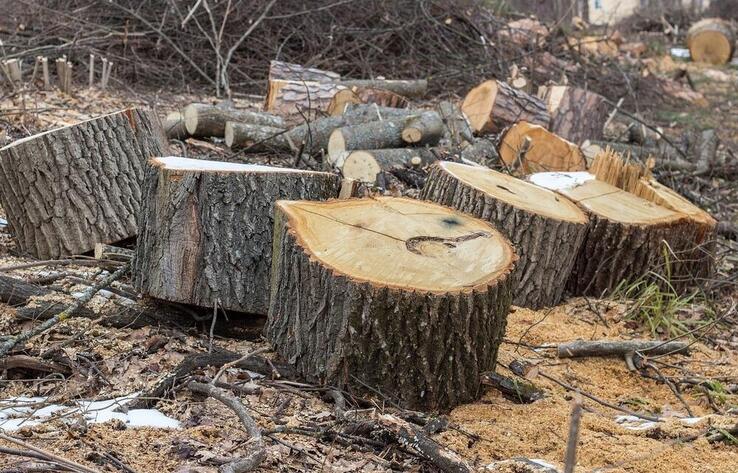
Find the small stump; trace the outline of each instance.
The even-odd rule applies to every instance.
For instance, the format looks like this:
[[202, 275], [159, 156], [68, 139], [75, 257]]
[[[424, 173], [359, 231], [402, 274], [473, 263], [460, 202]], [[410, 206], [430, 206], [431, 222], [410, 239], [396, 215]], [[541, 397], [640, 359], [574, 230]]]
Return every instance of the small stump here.
[[327, 199], [337, 196], [341, 180], [334, 174], [242, 164], [218, 162], [172, 157], [150, 159], [144, 190], [144, 204], [139, 221], [140, 231], [134, 266], [134, 284], [142, 293], [160, 299], [208, 307], [216, 306], [233, 311], [266, 314], [268, 307], [273, 224], [273, 204], [278, 199]]
[[516, 257], [508, 240], [487, 223], [429, 202], [400, 198], [333, 200], [325, 203], [281, 201], [276, 204], [271, 306], [265, 332], [273, 347], [310, 380], [355, 388], [361, 391], [380, 392], [407, 407], [441, 411], [478, 398], [481, 373], [494, 368], [498, 347], [503, 337], [513, 289], [511, 275]]

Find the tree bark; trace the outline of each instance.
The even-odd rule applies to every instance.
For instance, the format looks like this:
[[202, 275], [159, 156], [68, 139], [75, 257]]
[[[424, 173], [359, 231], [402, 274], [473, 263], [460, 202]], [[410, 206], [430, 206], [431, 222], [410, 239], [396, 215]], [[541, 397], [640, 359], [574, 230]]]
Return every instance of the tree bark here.
[[184, 118], [187, 131], [191, 136], [200, 138], [215, 137], [224, 137], [226, 122], [230, 121], [277, 128], [285, 128], [285, 123], [281, 117], [267, 113], [224, 108], [205, 104], [191, 104], [184, 109]]
[[439, 113], [432, 111], [426, 111], [407, 119], [401, 134], [404, 142], [413, 145], [433, 145], [438, 143], [444, 132], [444, 124]]
[[551, 117], [550, 130], [559, 136], [576, 144], [580, 145], [587, 140], [602, 140], [604, 127], [608, 117], [608, 106], [604, 97], [596, 93], [583, 89], [570, 86], [544, 86], [539, 89], [539, 95], [545, 102]]
[[438, 104], [437, 109], [445, 125], [444, 139], [451, 147], [460, 147], [465, 143], [475, 143], [473, 132], [466, 117], [458, 106], [448, 101], [443, 101]]
[[186, 129], [184, 119], [181, 112], [172, 112], [167, 115], [163, 123], [163, 129], [167, 137], [171, 139], [183, 140], [189, 136], [189, 134]]
[[[285, 135], [286, 131], [284, 129], [261, 125], [228, 121], [225, 126], [224, 139], [226, 145], [232, 148], [248, 148], [253, 152], [267, 150], [270, 148], [287, 150], [290, 149], [290, 144]], [[293, 144], [296, 146], [301, 142]]]
[[96, 243], [94, 250], [94, 258], [100, 260], [100, 259], [126, 262], [131, 261], [133, 258], [134, 251], [126, 248], [108, 245], [101, 243]]
[[338, 196], [340, 179], [333, 174], [179, 158], [158, 158], [152, 160], [148, 170], [144, 189], [145, 203], [140, 215], [140, 232], [134, 263], [134, 285], [143, 293], [158, 299], [243, 312], [266, 314], [269, 300], [269, 279], [272, 247], [273, 205], [277, 199], [312, 199], [321, 200]]
[[508, 126], [520, 121], [524, 121], [547, 128], [551, 119], [544, 102], [536, 97], [515, 89], [504, 82], [496, 80], [490, 80], [483, 83], [471, 90], [466, 96], [462, 104], [461, 109], [468, 118], [472, 128], [477, 134], [499, 133]]
[[649, 340], [617, 340], [613, 341], [603, 340], [597, 340], [589, 341], [579, 340], [572, 342], [564, 343], [557, 345], [557, 357], [562, 358], [589, 357], [598, 356], [623, 356], [637, 352], [641, 352], [647, 356], [653, 356], [669, 354], [689, 354], [689, 342], [671, 341], [666, 342], [658, 340], [653, 341]]
[[354, 151], [347, 154], [340, 167], [342, 173], [345, 178], [355, 179], [365, 183], [375, 184], [378, 176], [381, 172], [389, 172], [398, 168], [418, 168], [430, 164], [438, 159], [433, 150], [425, 148], [400, 148], [396, 149], [389, 149]]
[[269, 70], [269, 80], [313, 81], [320, 82], [334, 82], [340, 80], [340, 74], [330, 71], [307, 67], [299, 65], [276, 60], [271, 60]]
[[0, 150], [0, 198], [20, 250], [40, 259], [51, 259], [92, 251], [97, 242], [110, 243], [134, 236], [137, 232], [136, 217], [141, 199], [141, 184], [145, 159], [167, 154], [168, 146], [158, 118], [153, 112], [134, 109], [129, 109], [20, 140]]
[[513, 172], [528, 174], [538, 172], [561, 171], [582, 171], [586, 169], [586, 162], [582, 153], [578, 146], [548, 131], [543, 127], [524, 122], [519, 122], [506, 130], [500, 139], [498, 152], [501, 159]]
[[407, 108], [410, 102], [404, 97], [388, 90], [371, 88], [357, 87], [340, 90], [333, 97], [327, 109], [327, 113], [333, 116], [343, 114], [349, 104], [377, 104], [378, 106], [396, 108]]
[[448, 162], [439, 162], [432, 168], [419, 198], [448, 206], [490, 222], [515, 245], [519, 258], [513, 277], [515, 288], [513, 303], [520, 306], [536, 308], [553, 306], [559, 302], [586, 234], [588, 220], [586, 215], [572, 202], [550, 191], [495, 171]]
[[[337, 200], [326, 203], [278, 202], [275, 211], [275, 247], [270, 310], [265, 333], [275, 349], [309, 380], [340, 386], [348, 385], [361, 392], [376, 391], [406, 407], [427, 410], [444, 410], [478, 397], [480, 390], [480, 373], [494, 366], [498, 347], [501, 342], [512, 295], [512, 281], [509, 275], [515, 259], [508, 241], [485, 222], [430, 203], [399, 198]], [[465, 267], [464, 274], [459, 274], [455, 267]]]
[[299, 81], [279, 80], [269, 80], [269, 87], [264, 106], [265, 112], [272, 112], [284, 118], [288, 125], [302, 122], [306, 119], [311, 120], [317, 118], [319, 114], [326, 111], [334, 95], [339, 91], [349, 87], [336, 82]]
[[355, 87], [360, 88], [366, 88], [381, 89], [389, 91], [404, 97], [413, 98], [418, 98], [422, 97], [426, 94], [428, 85], [427, 80], [422, 79], [410, 80], [391, 80], [378, 79], [374, 80], [342, 80], [338, 83], [344, 87], [351, 88]]
[[734, 51], [735, 37], [731, 25], [719, 18], [708, 18], [697, 22], [690, 27], [687, 33], [687, 44], [693, 61], [702, 62], [719, 65], [725, 64], [731, 60]]

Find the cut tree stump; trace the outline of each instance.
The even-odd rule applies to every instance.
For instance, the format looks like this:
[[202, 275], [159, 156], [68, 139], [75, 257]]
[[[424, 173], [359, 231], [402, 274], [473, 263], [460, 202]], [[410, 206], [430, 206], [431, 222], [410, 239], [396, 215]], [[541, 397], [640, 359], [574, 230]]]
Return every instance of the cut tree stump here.
[[136, 217], [141, 199], [141, 186], [146, 158], [164, 154], [168, 147], [158, 116], [150, 111], [129, 109], [25, 138], [0, 149], [0, 199], [20, 250], [40, 259], [52, 259], [92, 251], [97, 242], [112, 243], [137, 235]]
[[406, 407], [425, 410], [445, 410], [477, 398], [480, 393], [480, 373], [495, 366], [498, 346], [502, 341], [513, 288], [510, 276], [516, 257], [509, 242], [488, 223], [435, 204], [410, 199], [383, 198], [338, 200], [322, 203], [283, 201], [276, 203], [272, 297], [265, 333], [274, 348], [309, 380], [337, 386], [349, 386], [363, 392], [375, 390]]
[[462, 111], [468, 118], [472, 128], [477, 134], [497, 133], [516, 122], [524, 121], [544, 127], [548, 127], [551, 119], [545, 103], [539, 98], [515, 89], [504, 82], [496, 80], [489, 80], [472, 89], [466, 96], [461, 107]]
[[376, 104], [383, 107], [402, 108], [407, 108], [410, 102], [404, 97], [388, 90], [372, 88], [354, 87], [354, 88], [339, 90], [333, 97], [327, 108], [327, 113], [334, 116], [343, 114], [349, 104]]
[[579, 145], [588, 140], [601, 140], [603, 136], [603, 130], [609, 114], [609, 108], [604, 97], [596, 93], [583, 89], [571, 86], [541, 86], [538, 92], [539, 97], [543, 99], [551, 116], [550, 131], [567, 140]]
[[553, 306], [559, 302], [588, 228], [588, 217], [574, 202], [551, 191], [496, 171], [445, 161], [433, 165], [419, 198], [448, 206], [490, 222], [515, 245], [519, 258], [514, 275], [516, 288], [513, 303], [520, 306], [536, 308]]
[[204, 104], [191, 104], [185, 108], [183, 113], [185, 124], [187, 131], [191, 136], [199, 138], [216, 137], [224, 137], [226, 122], [230, 121], [277, 128], [285, 128], [285, 123], [283, 118], [278, 116], [266, 113], [243, 110], [239, 110]]
[[340, 168], [344, 177], [357, 180], [364, 183], [375, 184], [380, 173], [387, 172], [400, 168], [419, 168], [437, 160], [437, 156], [431, 149], [421, 148], [399, 148], [395, 149], [365, 150], [349, 152], [343, 161]]
[[692, 60], [698, 62], [702, 62], [719, 65], [725, 64], [730, 61], [733, 55], [735, 42], [735, 36], [731, 26], [728, 22], [718, 18], [707, 18], [697, 22], [690, 27], [687, 33], [687, 45], [689, 49]]
[[573, 294], [600, 297], [613, 291], [621, 282], [632, 283], [647, 275], [650, 271], [663, 272], [664, 243], [682, 239], [684, 215], [655, 204], [604, 182], [595, 180], [593, 175], [585, 172], [567, 173], [541, 173], [530, 175], [529, 180], [535, 184], [554, 190], [576, 202], [589, 214], [590, 222], [585, 241], [578, 255], [567, 286]]
[[139, 217], [140, 231], [134, 264], [134, 284], [142, 293], [159, 299], [208, 307], [216, 307], [242, 312], [265, 314], [268, 307], [273, 224], [273, 204], [278, 198], [326, 200], [338, 196], [340, 179], [332, 174], [289, 169], [172, 157], [150, 159], [144, 190], [144, 205]]
[[548, 131], [543, 127], [522, 121], [507, 129], [501, 137], [498, 151], [500, 157], [505, 164], [515, 172], [526, 174], [538, 172], [561, 171], [581, 171], [586, 169], [586, 160], [578, 146]]

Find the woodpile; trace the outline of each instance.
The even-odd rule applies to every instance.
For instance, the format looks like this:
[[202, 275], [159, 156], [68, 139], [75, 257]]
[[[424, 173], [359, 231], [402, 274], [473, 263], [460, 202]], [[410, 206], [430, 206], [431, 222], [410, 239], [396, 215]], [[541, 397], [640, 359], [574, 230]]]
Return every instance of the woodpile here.
[[150, 159], [143, 188], [143, 205], [139, 217], [140, 230], [134, 268], [136, 288], [144, 294], [164, 300], [249, 313], [266, 314], [269, 302], [270, 275], [274, 202], [279, 199], [324, 200], [338, 196], [339, 179], [334, 174], [261, 166], [198, 160], [175, 157]]
[[516, 258], [510, 243], [491, 224], [435, 204], [403, 198], [379, 198], [310, 202], [279, 201], [276, 206], [272, 295], [266, 334], [275, 349], [309, 379], [338, 386], [349, 386], [360, 391], [381, 392], [405, 406], [430, 410], [444, 410], [479, 396], [481, 372], [494, 366], [514, 288], [511, 276]]

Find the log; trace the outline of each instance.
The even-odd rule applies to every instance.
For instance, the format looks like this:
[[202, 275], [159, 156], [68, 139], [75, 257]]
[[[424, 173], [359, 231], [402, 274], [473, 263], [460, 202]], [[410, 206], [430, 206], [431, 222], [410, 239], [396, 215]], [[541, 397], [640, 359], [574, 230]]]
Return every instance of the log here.
[[265, 314], [268, 309], [273, 219], [273, 202], [278, 199], [325, 199], [337, 196], [340, 182], [338, 176], [326, 173], [173, 157], [150, 159], [144, 189], [144, 205], [140, 214], [140, 233], [134, 261], [134, 286], [142, 293], [158, 299], [235, 311]]
[[54, 292], [43, 287], [28, 283], [20, 279], [8, 276], [0, 275], [0, 302], [12, 306], [17, 306], [27, 303], [31, 298], [47, 296]]
[[409, 80], [396, 80], [373, 79], [369, 80], [341, 80], [339, 84], [348, 88], [369, 88], [386, 90], [407, 98], [421, 98], [426, 94], [428, 86], [428, 81], [423, 79]]
[[508, 175], [488, 169], [444, 161], [438, 163], [432, 168], [419, 198], [448, 206], [490, 222], [515, 245], [519, 258], [513, 277], [517, 289], [512, 303], [524, 307], [537, 308], [553, 306], [560, 301], [588, 228], [588, 217], [575, 203], [552, 192]]
[[495, 144], [492, 140], [483, 137], [476, 139], [470, 144], [462, 149], [460, 155], [461, 159], [486, 165], [491, 167], [499, 165], [500, 161], [500, 157]]
[[168, 114], [163, 122], [163, 129], [168, 139], [182, 140], [187, 138], [189, 134], [185, 126], [184, 118], [181, 112], [173, 112]]
[[473, 131], [470, 126], [467, 118], [463, 113], [458, 106], [448, 101], [438, 103], [437, 110], [443, 121], [445, 128], [444, 140], [448, 142], [452, 146], [461, 146], [465, 143], [474, 143]]
[[371, 184], [375, 184], [380, 173], [387, 172], [400, 168], [418, 168], [430, 164], [438, 159], [433, 150], [424, 148], [400, 148], [396, 149], [365, 150], [349, 152], [340, 165], [341, 172], [344, 177]]
[[[245, 123], [228, 121], [225, 125], [224, 138], [225, 144], [232, 148], [249, 148], [254, 151], [268, 150], [270, 148], [287, 150], [291, 148], [284, 129], [267, 126]], [[301, 142], [293, 143], [296, 146]]]
[[100, 243], [96, 243], [94, 250], [94, 258], [98, 260], [108, 260], [126, 262], [133, 260], [134, 251], [129, 249]]
[[349, 104], [376, 104], [383, 107], [402, 108], [407, 108], [410, 102], [404, 97], [388, 90], [371, 88], [355, 87], [354, 88], [339, 90], [333, 97], [327, 108], [327, 113], [333, 116], [343, 114]]
[[609, 107], [604, 97], [596, 93], [583, 89], [571, 86], [541, 86], [538, 92], [539, 97], [543, 99], [551, 116], [550, 131], [571, 142], [580, 145], [587, 140], [602, 140], [604, 127], [608, 117]]
[[517, 404], [528, 404], [545, 398], [545, 393], [540, 389], [525, 380], [513, 378], [501, 375], [497, 373], [491, 372], [482, 374], [482, 382], [485, 386], [489, 386], [499, 391], [506, 398]]
[[408, 198], [383, 198], [338, 200], [323, 203], [286, 201], [276, 203], [272, 296], [265, 334], [277, 352], [292, 363], [306, 379], [336, 386], [349, 386], [360, 392], [375, 390], [406, 407], [440, 411], [474, 399], [480, 394], [480, 373], [494, 366], [498, 347], [501, 342], [513, 289], [510, 275], [516, 258], [509, 242], [488, 223], [431, 203]]
[[578, 340], [573, 342], [562, 343], [557, 346], [557, 357], [562, 358], [591, 357], [624, 356], [638, 352], [648, 356], [654, 356], [672, 354], [689, 354], [689, 348], [690, 344], [688, 342], [651, 340], [629, 340], [625, 341], [621, 340], [612, 341], [606, 340], [596, 340], [590, 341]]
[[505, 128], [519, 121], [526, 121], [532, 124], [548, 127], [551, 119], [544, 102], [536, 97], [515, 89], [502, 81], [494, 80], [488, 80], [471, 90], [466, 96], [461, 107], [462, 111], [468, 118], [472, 128], [477, 134], [499, 133]]
[[444, 124], [440, 116], [437, 112], [427, 111], [411, 117], [407, 119], [401, 134], [403, 141], [408, 144], [415, 145], [432, 145], [438, 143], [444, 132]]
[[313, 119], [318, 116], [316, 112], [325, 112], [335, 94], [339, 91], [349, 87], [335, 82], [275, 80], [270, 80], [264, 106], [264, 111], [276, 114], [285, 118], [288, 124], [295, 124], [306, 119]]
[[266, 113], [226, 108], [204, 104], [191, 104], [184, 109], [184, 119], [187, 132], [192, 136], [197, 138], [218, 137], [224, 137], [226, 122], [231, 121], [278, 128], [285, 128], [285, 123], [283, 118], [278, 116]]
[[270, 63], [268, 79], [271, 80], [311, 81], [324, 82], [334, 82], [340, 80], [340, 74], [330, 71], [315, 68], [311, 68], [296, 64], [276, 60], [272, 60]]
[[92, 251], [97, 242], [112, 243], [137, 235], [136, 219], [141, 199], [141, 185], [145, 160], [150, 157], [165, 154], [167, 144], [159, 119], [152, 111], [129, 109], [19, 140], [0, 149], [0, 201], [9, 221], [20, 250], [40, 259], [52, 259]]
[[526, 174], [551, 171], [582, 171], [586, 169], [586, 162], [582, 153], [578, 146], [548, 131], [543, 127], [522, 121], [508, 128], [501, 137], [498, 150], [500, 157], [505, 164], [515, 172]]
[[686, 39], [692, 60], [698, 62], [703, 62], [718, 65], [726, 64], [731, 60], [734, 51], [735, 37], [731, 25], [722, 19], [716, 18], [707, 18], [699, 21], [692, 25], [688, 30]]
[[663, 268], [664, 241], [670, 245], [682, 238], [684, 215], [660, 206], [601, 181], [595, 180], [593, 175], [583, 172], [573, 173], [537, 173], [528, 177], [533, 183], [560, 193], [577, 203], [590, 215], [589, 229], [583, 245], [577, 256], [567, 287], [572, 294], [599, 297], [611, 292], [622, 283], [634, 283], [649, 273]]

